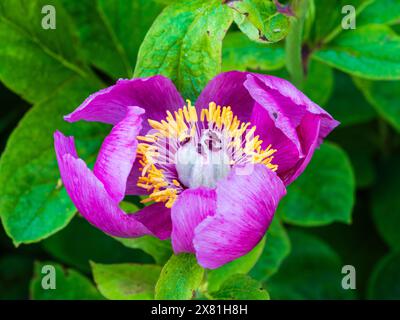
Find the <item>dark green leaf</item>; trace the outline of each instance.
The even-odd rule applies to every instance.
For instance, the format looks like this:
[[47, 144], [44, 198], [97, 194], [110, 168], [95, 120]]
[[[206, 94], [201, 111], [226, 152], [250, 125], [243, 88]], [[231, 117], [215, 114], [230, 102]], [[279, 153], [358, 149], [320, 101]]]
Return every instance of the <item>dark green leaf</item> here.
[[300, 231], [290, 231], [289, 234], [292, 245], [292, 251], [288, 258], [285, 259], [278, 273], [271, 277], [266, 283], [266, 287], [270, 294], [272, 299], [344, 299], [353, 298], [352, 291], [345, 290], [341, 287], [342, 275], [341, 270], [343, 265], [338, 255], [325, 243], [316, 237]]
[[326, 110], [337, 120], [341, 122], [340, 127], [367, 122], [376, 117], [376, 112], [367, 102], [360, 92], [356, 90], [353, 82], [349, 76], [341, 72], [335, 72], [335, 88], [332, 97], [326, 107]]
[[189, 300], [195, 296], [195, 292], [199, 287], [203, 278], [204, 270], [197, 263], [196, 257], [191, 254], [181, 254], [179, 255], [173, 255], [163, 268], [159, 279], [156, 285], [155, 294], [155, 299], [160, 300]]
[[337, 146], [329, 143], [324, 143], [319, 150], [316, 150], [312, 160], [305, 171], [293, 184], [288, 187], [287, 195], [282, 200], [278, 208], [278, 211], [284, 221], [298, 225], [309, 226], [314, 226], [328, 224], [337, 221], [351, 223], [351, 214], [354, 202], [355, 185], [354, 176], [350, 162], [345, 152]]
[[264, 289], [260, 283], [246, 275], [242, 274], [238, 274], [230, 277], [224, 282], [219, 290], [210, 294], [213, 299], [222, 300], [269, 300], [269, 296], [268, 292]]
[[400, 188], [400, 171], [398, 170], [400, 158], [398, 157], [394, 157], [388, 161], [383, 162], [380, 166], [378, 180], [373, 189], [372, 194], [372, 210], [373, 216], [377, 229], [384, 240], [393, 248], [400, 249], [400, 234], [398, 228], [400, 221], [400, 200], [398, 195]]
[[382, 81], [376, 82], [355, 78], [355, 82], [357, 86], [363, 93], [365, 97], [382, 117], [388, 121], [396, 130], [400, 132], [400, 110], [399, 103], [400, 85], [400, 81]]
[[314, 57], [336, 68], [353, 75], [374, 80], [395, 80], [400, 79], [400, 56], [398, 53], [400, 50], [400, 37], [388, 27], [383, 25], [367, 25], [356, 29], [343, 32], [331, 42], [314, 53]]
[[[100, 300], [102, 297], [91, 281], [79, 273], [71, 269], [67, 269], [60, 265], [50, 262], [35, 262], [35, 273], [30, 286], [31, 298], [35, 300]], [[56, 289], [44, 289], [42, 286], [43, 277], [51, 274], [47, 271], [42, 274], [42, 268], [46, 265], [50, 265], [55, 268], [56, 282], [55, 281]]]
[[371, 186], [374, 182], [376, 176], [375, 167], [376, 165], [375, 154], [379, 152], [378, 147], [378, 137], [375, 123], [366, 123], [368, 124], [363, 124], [344, 127], [340, 126], [335, 130], [333, 132], [330, 138], [341, 146], [347, 153], [352, 164], [356, 180], [357, 187], [364, 188]]
[[94, 279], [101, 294], [108, 299], [115, 300], [150, 300], [154, 298], [154, 292], [155, 286], [161, 271], [161, 267], [156, 265], [124, 264], [118, 264], [108, 265], [91, 263]]
[[369, 283], [368, 294], [368, 298], [376, 300], [380, 299], [385, 300], [400, 300], [400, 253], [392, 253], [385, 257], [379, 262], [371, 276]]
[[185, 0], [174, 3], [167, 7], [155, 21], [146, 36], [140, 48], [135, 73], [136, 78], [162, 74], [172, 79], [185, 97], [194, 100], [209, 80], [219, 73], [221, 69], [221, 62], [222, 40], [232, 22], [232, 16], [229, 8], [221, 4], [220, 0], [205, 1], [201, 0]]
[[253, 42], [246, 37], [242, 32], [231, 32], [225, 37], [223, 45], [223, 58], [222, 62], [223, 66], [223, 71], [237, 70], [241, 71], [245, 71], [249, 69], [254, 70], [262, 70], [264, 71], [280, 69], [285, 65], [284, 49], [280, 46], [272, 44], [268, 45]]
[[15, 244], [35, 242], [47, 237], [66, 226], [76, 211], [65, 190], [62, 186], [53, 145], [53, 133], [58, 129], [67, 134], [72, 132], [76, 139], [79, 154], [85, 159], [92, 157], [96, 154], [105, 131], [103, 126], [93, 124], [83, 123], [72, 125], [65, 122], [62, 117], [70, 112], [92, 92], [97, 89], [77, 78], [73, 78], [46, 100], [36, 105], [26, 114], [12, 134], [0, 162], [0, 212], [4, 227], [7, 233], [13, 240]]
[[290, 241], [285, 229], [282, 225], [277, 216], [275, 216], [271, 225], [267, 232], [266, 240], [266, 244], [262, 253], [258, 261], [254, 267], [250, 272], [250, 275], [254, 278], [262, 282], [266, 280], [278, 271], [281, 264], [285, 258], [289, 255], [291, 248]]
[[208, 285], [207, 290], [210, 292], [217, 291], [220, 287], [223, 282], [233, 275], [238, 274], [246, 274], [253, 268], [260, 256], [263, 251], [265, 244], [265, 237], [260, 242], [254, 249], [244, 256], [231, 262], [226, 264], [218, 269], [211, 270], [207, 273], [207, 277]]
[[[88, 83], [96, 83], [97, 81], [91, 74], [89, 69], [83, 64], [81, 55], [77, 48], [77, 40], [73, 27], [58, 0], [5, 0], [0, 2], [0, 43], [5, 44], [0, 46], [0, 80], [30, 102], [37, 102], [47, 99], [49, 95], [66, 85], [73, 78], [78, 76], [84, 79]], [[46, 30], [42, 28], [41, 21], [44, 16], [41, 12], [42, 7], [50, 4], [56, 7], [56, 30]]]
[[323, 107], [326, 104], [330, 97], [332, 93], [334, 80], [333, 75], [332, 69], [328, 66], [315, 60], [311, 60], [308, 67], [308, 71], [303, 86], [304, 93], [312, 100]]
[[342, 12], [342, 8], [347, 5], [350, 5], [354, 7], [357, 20], [356, 21], [356, 26], [358, 26], [358, 15], [361, 14], [366, 7], [375, 0], [328, 0], [330, 1], [322, 0], [313, 0], [315, 4], [315, 20], [314, 27], [312, 31], [313, 39], [314, 43], [318, 45], [319, 43], [324, 41], [324, 40], [332, 38], [344, 31], [344, 30], [341, 24], [343, 19], [347, 15]]
[[141, 262], [142, 263], [149, 263], [153, 262], [152, 258], [145, 254], [140, 250], [130, 250], [122, 245], [114, 239], [91, 225], [84, 218], [76, 217], [66, 228], [42, 242], [45, 249], [54, 257], [67, 264], [77, 268], [81, 271], [86, 272], [90, 272], [90, 268], [89, 261], [91, 260], [97, 263]]

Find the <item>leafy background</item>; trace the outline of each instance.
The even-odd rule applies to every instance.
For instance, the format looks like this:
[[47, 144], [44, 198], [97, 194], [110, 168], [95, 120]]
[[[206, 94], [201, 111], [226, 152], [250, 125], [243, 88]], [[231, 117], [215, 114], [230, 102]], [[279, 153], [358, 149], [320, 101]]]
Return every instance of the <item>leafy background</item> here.
[[[400, 299], [400, 169], [400, 0], [292, 0], [298, 19], [280, 14], [270, 0], [207, 0], [81, 0], [1, 0], [0, 5], [0, 151], [0, 214], [2, 225], [0, 232], [0, 299], [358, 299]], [[142, 77], [161, 73], [171, 78], [186, 97], [194, 100], [206, 83], [219, 71], [246, 70], [277, 75], [291, 80], [316, 102], [328, 110], [341, 124], [318, 150], [305, 173], [290, 187], [265, 238], [251, 253], [219, 269], [208, 271], [201, 269], [191, 255], [171, 256], [170, 243], [147, 237], [136, 239], [113, 239], [92, 227], [78, 215], [60, 182], [52, 144], [52, 133], [57, 129], [77, 137], [79, 153], [89, 162], [93, 162], [101, 142], [109, 130], [108, 126], [89, 123], [68, 124], [61, 120], [91, 93], [114, 82], [118, 78]], [[57, 275], [57, 290], [41, 289], [41, 267], [47, 264], [55, 265]], [[47, 4], [54, 5], [57, 13], [57, 30], [41, 29], [41, 8]], [[342, 7], [350, 3], [356, 8], [357, 22], [355, 31], [341, 29]], [[343, 265], [353, 265], [357, 272], [357, 290], [343, 290], [341, 285]], [[139, 209], [139, 200], [131, 196], [124, 205]]]

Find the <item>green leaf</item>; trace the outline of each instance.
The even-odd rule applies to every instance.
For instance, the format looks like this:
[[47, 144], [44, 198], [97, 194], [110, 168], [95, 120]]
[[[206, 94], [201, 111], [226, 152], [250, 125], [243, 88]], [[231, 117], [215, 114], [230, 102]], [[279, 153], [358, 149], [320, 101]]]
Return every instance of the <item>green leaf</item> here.
[[390, 25], [400, 22], [400, 2], [397, 0], [376, 0], [368, 6], [363, 11], [357, 18], [357, 25], [362, 26], [360, 25], [373, 24], [386, 24]]
[[114, 264], [110, 265], [91, 263], [94, 279], [101, 294], [108, 299], [113, 300], [152, 300], [154, 297], [154, 292], [155, 286], [161, 271], [161, 266], [149, 265], [131, 264], [127, 263], [123, 264]]
[[340, 126], [332, 133], [331, 139], [340, 145], [347, 153], [351, 161], [355, 176], [357, 188], [365, 188], [370, 186], [374, 183], [376, 176], [376, 170], [375, 168], [376, 164], [375, 155], [379, 152], [378, 147], [378, 142], [375, 123], [366, 123], [368, 124], [363, 124], [344, 127]]
[[203, 278], [204, 269], [199, 266], [194, 255], [190, 254], [181, 254], [177, 255], [173, 255], [163, 268], [159, 279], [156, 285], [155, 294], [155, 300], [189, 300], [195, 296], [195, 292], [199, 287]]
[[257, 42], [270, 43], [276, 42], [281, 40], [289, 33], [289, 21], [288, 17], [277, 12], [276, 5], [270, 0], [229, 0], [231, 1], [223, 1], [233, 9], [234, 18], [235, 22], [243, 33], [250, 39]]
[[263, 251], [265, 244], [265, 238], [263, 238], [255, 248], [244, 256], [241, 257], [217, 269], [211, 270], [207, 273], [207, 279], [208, 283], [207, 290], [210, 292], [217, 291], [220, 287], [223, 282], [233, 275], [238, 274], [246, 274], [253, 268], [260, 256]]
[[328, 0], [330, 1], [322, 0], [313, 0], [315, 4], [315, 18], [314, 25], [312, 31], [313, 39], [316, 43], [325, 37], [340, 23], [341, 15], [339, 8], [341, 8], [340, 4], [340, 0]]
[[[353, 17], [350, 16], [348, 11], [342, 13], [342, 8], [349, 5], [355, 8], [355, 18], [358, 19], [358, 17], [369, 5], [376, 0], [332, 0], [328, 1], [318, 0], [313, 0], [315, 3], [315, 20], [314, 27], [311, 31], [312, 37], [312, 47], [317, 48], [324, 44], [328, 43], [340, 35], [344, 31], [349, 30], [343, 28], [342, 24], [343, 22], [347, 23], [347, 19]], [[356, 26], [358, 26], [358, 20], [356, 20]]]
[[269, 300], [269, 296], [268, 292], [264, 289], [260, 283], [246, 275], [241, 274], [237, 274], [230, 277], [224, 282], [219, 290], [210, 294], [213, 299], [222, 300]]
[[308, 71], [303, 86], [304, 93], [312, 100], [321, 106], [325, 105], [331, 96], [333, 89], [334, 80], [333, 75], [333, 70], [328, 66], [315, 60], [311, 60], [308, 67]]
[[358, 28], [358, 15], [360, 15], [367, 6], [375, 0], [328, 0], [330, 1], [322, 0], [313, 0], [315, 3], [315, 18], [314, 27], [312, 31], [313, 39], [313, 43], [318, 46], [322, 42], [329, 41], [345, 30], [341, 25], [342, 19], [346, 16], [341, 11], [344, 6], [349, 5], [354, 6], [357, 20], [356, 21], [356, 25]]
[[[35, 265], [34, 277], [32, 279], [30, 286], [31, 298], [35, 300], [99, 300], [103, 299], [102, 297], [90, 280], [81, 274], [71, 269], [67, 269], [60, 265], [52, 262], [36, 262]], [[42, 286], [42, 281], [44, 277], [52, 275], [47, 271], [42, 274], [42, 268], [47, 265], [53, 266], [55, 269], [55, 281], [56, 289], [44, 289]]]
[[357, 89], [349, 76], [341, 72], [335, 72], [335, 88], [332, 97], [326, 107], [326, 110], [337, 120], [341, 123], [340, 127], [347, 126], [370, 121], [376, 117], [376, 112]]
[[305, 226], [315, 226], [328, 224], [337, 221], [347, 223], [351, 223], [351, 214], [354, 203], [355, 183], [354, 174], [349, 160], [345, 152], [337, 146], [329, 143], [324, 143], [319, 150], [316, 150], [312, 160], [305, 171], [293, 184], [289, 186], [287, 194], [282, 200], [278, 208], [278, 212], [284, 221], [293, 224]]
[[395, 80], [400, 79], [400, 56], [398, 53], [400, 50], [400, 37], [388, 27], [384, 25], [367, 25], [356, 29], [343, 32], [331, 42], [314, 53], [313, 57], [333, 67], [356, 76], [373, 80]]
[[379, 115], [389, 122], [399, 133], [400, 131], [400, 108], [398, 103], [398, 99], [400, 92], [400, 81], [383, 81], [375, 82], [357, 78], [354, 79], [356, 85], [362, 92], [369, 103], [375, 108]]
[[268, 45], [252, 42], [241, 32], [230, 32], [225, 38], [223, 44], [223, 56], [222, 54], [223, 71], [237, 70], [241, 71], [245, 71], [249, 69], [254, 70], [261, 70], [265, 71], [272, 70], [276, 70], [282, 68], [285, 64], [285, 60], [284, 49], [280, 46], [274, 44]]
[[266, 243], [259, 259], [256, 264], [250, 272], [250, 276], [262, 282], [266, 280], [278, 271], [282, 262], [289, 254], [291, 250], [291, 246], [289, 238], [285, 229], [279, 220], [277, 216], [275, 216], [272, 223], [267, 232]]
[[378, 180], [372, 191], [372, 212], [374, 221], [379, 233], [386, 242], [388, 244], [393, 248], [400, 249], [400, 234], [398, 230], [398, 227], [400, 223], [400, 200], [398, 196], [400, 188], [400, 173], [398, 169], [400, 159], [398, 156], [382, 163], [381, 163], [378, 175]]
[[148, 254], [153, 257], [157, 264], [164, 265], [172, 255], [172, 250], [170, 241], [163, 241], [151, 236], [144, 236], [139, 238], [114, 238], [125, 246], [129, 248], [136, 249], [140, 249]]
[[43, 241], [42, 244], [46, 251], [59, 260], [84, 272], [90, 272], [90, 267], [89, 262], [90, 260], [100, 263], [139, 262], [144, 263], [152, 263], [153, 259], [149, 256], [140, 250], [131, 250], [125, 247], [113, 238], [92, 226], [84, 218], [76, 217], [66, 228], [49, 238]]
[[160, 12], [163, 6], [157, 2], [152, 0], [126, 0], [106, 1], [102, 0], [76, 1], [62, 0], [63, 4], [78, 28], [80, 38], [85, 56], [92, 63], [99, 68], [115, 78], [122, 77], [132, 77], [137, 54], [139, 47], [148, 29], [151, 25], [153, 21]]
[[62, 186], [54, 150], [53, 133], [58, 129], [67, 134], [72, 134], [76, 137], [79, 155], [92, 161], [105, 134], [105, 126], [96, 124], [82, 123], [72, 125], [65, 122], [62, 117], [72, 111], [78, 105], [91, 93], [96, 90], [96, 88], [75, 77], [55, 92], [46, 100], [36, 105], [27, 113], [9, 138], [6, 149], [2, 155], [0, 163], [0, 212], [4, 228], [15, 244], [36, 242], [51, 235], [66, 226], [76, 212], [75, 208], [65, 190]]
[[353, 297], [353, 293], [349, 290], [345, 290], [341, 287], [342, 275], [341, 270], [343, 265], [338, 255], [325, 243], [316, 237], [303, 232], [292, 230], [289, 234], [292, 245], [292, 251], [288, 258], [285, 259], [278, 273], [271, 277], [266, 283], [266, 287], [273, 300], [286, 299], [322, 299], [347, 299]]
[[[88, 83], [99, 83], [84, 64], [77, 47], [77, 41], [74, 28], [58, 0], [5, 0], [0, 2], [0, 43], [7, 44], [0, 46], [0, 80], [11, 89], [19, 94], [25, 99], [31, 102], [40, 102], [66, 84], [73, 78], [78, 76]], [[41, 27], [41, 21], [44, 16], [41, 12], [42, 7], [50, 4], [56, 7], [57, 28], [53, 30], [46, 30]]]
[[400, 253], [398, 252], [396, 253], [392, 253], [386, 256], [380, 261], [375, 268], [372, 274], [369, 282], [368, 293], [368, 298], [376, 300], [400, 300]]
[[220, 0], [205, 1], [201, 0], [185, 0], [169, 5], [157, 18], [148, 32], [140, 48], [134, 77], [143, 77], [162, 74], [172, 79], [185, 97], [194, 100], [209, 80], [219, 73], [221, 69], [221, 62], [222, 40], [232, 22], [232, 16], [229, 8], [221, 4]]

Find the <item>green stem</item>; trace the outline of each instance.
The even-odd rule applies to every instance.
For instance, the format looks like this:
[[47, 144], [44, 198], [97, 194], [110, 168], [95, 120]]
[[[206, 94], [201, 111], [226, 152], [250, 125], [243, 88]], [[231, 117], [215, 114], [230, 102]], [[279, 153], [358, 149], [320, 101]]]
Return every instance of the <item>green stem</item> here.
[[292, 82], [300, 89], [304, 81], [304, 71], [302, 55], [302, 45], [304, 24], [309, 5], [309, 0], [295, 0], [293, 4], [296, 17], [292, 18], [290, 30], [288, 35], [286, 39], [285, 47], [286, 53], [286, 66], [289, 73], [291, 77]]

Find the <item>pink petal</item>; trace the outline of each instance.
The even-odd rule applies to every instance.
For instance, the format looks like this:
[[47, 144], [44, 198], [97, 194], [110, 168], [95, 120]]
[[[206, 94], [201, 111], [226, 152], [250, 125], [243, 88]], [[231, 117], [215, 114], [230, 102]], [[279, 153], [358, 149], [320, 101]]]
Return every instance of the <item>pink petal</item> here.
[[116, 202], [120, 202], [124, 198], [127, 180], [136, 157], [136, 151], [138, 142], [136, 138], [142, 128], [141, 122], [142, 122], [141, 116], [145, 110], [137, 107], [128, 107], [126, 115], [118, 124], [114, 126], [111, 132], [106, 138], [103, 143], [94, 167], [94, 173], [98, 179], [102, 182], [110, 195]]
[[221, 266], [244, 255], [254, 248], [264, 235], [271, 222], [280, 200], [287, 192], [282, 182], [274, 172], [262, 165], [256, 165], [251, 173], [244, 175], [239, 175], [233, 170], [227, 178], [219, 182], [216, 189], [217, 197], [217, 213], [204, 219], [195, 230], [194, 245], [198, 261], [203, 267], [213, 269]]
[[215, 190], [205, 188], [201, 187], [196, 189], [189, 189], [180, 194], [173, 206], [171, 212], [171, 216], [173, 227], [171, 236], [172, 240], [172, 245], [175, 253], [188, 252], [194, 253], [195, 251], [193, 245], [194, 231], [198, 224], [206, 218], [206, 217], [214, 215], [216, 208], [216, 194]]
[[[81, 120], [102, 122], [115, 125], [125, 117], [128, 106], [138, 106], [146, 110], [146, 117], [157, 120], [165, 118], [167, 110], [174, 111], [182, 107], [185, 103], [171, 80], [161, 75], [157, 75], [149, 78], [140, 78], [127, 80], [123, 79], [119, 80], [116, 84], [91, 95], [73, 112], [65, 117], [66, 121], [73, 122]], [[147, 132], [150, 128], [146, 122], [144, 124], [144, 132]]]

